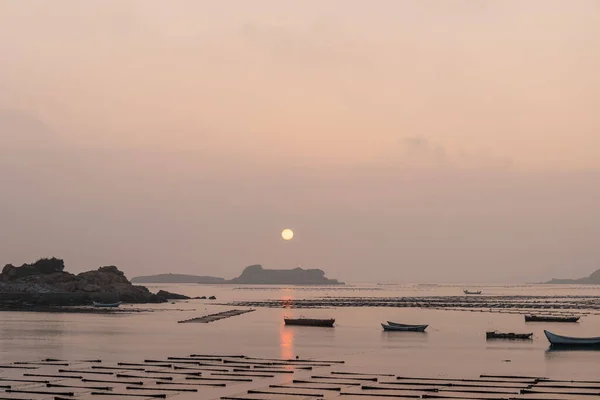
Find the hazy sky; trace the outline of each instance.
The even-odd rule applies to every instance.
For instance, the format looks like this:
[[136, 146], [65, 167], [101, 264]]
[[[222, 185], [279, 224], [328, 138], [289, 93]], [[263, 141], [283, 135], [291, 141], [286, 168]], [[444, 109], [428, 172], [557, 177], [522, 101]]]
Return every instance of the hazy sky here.
[[[444, 0], [201, 1], [197, 0], [0, 0], [0, 263], [23, 263], [45, 256], [63, 257], [73, 273], [115, 263], [129, 275], [175, 272], [234, 277], [248, 264], [260, 263], [268, 268], [317, 267], [345, 281], [398, 282], [514, 282], [586, 275], [600, 267], [600, 0]], [[295, 240], [284, 243], [278, 235], [285, 226], [295, 230]]]

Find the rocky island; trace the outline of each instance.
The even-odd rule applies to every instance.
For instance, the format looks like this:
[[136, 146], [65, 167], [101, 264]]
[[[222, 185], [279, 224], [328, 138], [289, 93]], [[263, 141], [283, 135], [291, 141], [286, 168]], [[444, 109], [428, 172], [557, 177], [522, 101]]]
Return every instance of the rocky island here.
[[334, 279], [327, 279], [323, 270], [317, 269], [305, 269], [301, 268], [287, 269], [265, 269], [260, 265], [253, 265], [245, 268], [240, 276], [236, 278], [228, 280], [221, 278], [202, 276], [178, 274], [163, 274], [150, 276], [136, 277], [132, 278], [132, 282], [147, 283], [192, 283], [215, 284], [263, 284], [286, 285], [343, 285], [344, 283]]
[[88, 305], [95, 301], [111, 303], [118, 301], [129, 303], [159, 303], [166, 302], [173, 294], [164, 292], [160, 295], [151, 293], [146, 287], [133, 285], [116, 266], [107, 266], [91, 271], [84, 272], [77, 275], [64, 271], [65, 266], [63, 260], [55, 258], [46, 258], [39, 260], [32, 264], [24, 264], [19, 267], [9, 264], [5, 266], [0, 274], [0, 309], [34, 309], [42, 307]]
[[343, 285], [344, 283], [334, 279], [327, 279], [323, 270], [317, 269], [309, 269], [297, 268], [285, 270], [286, 269], [265, 269], [260, 265], [253, 265], [245, 268], [239, 277], [226, 281], [226, 283], [233, 284], [274, 284], [297, 285]]
[[576, 279], [556, 279], [556, 278], [544, 283], [547, 284], [600, 284], [600, 269], [594, 272], [587, 277]]

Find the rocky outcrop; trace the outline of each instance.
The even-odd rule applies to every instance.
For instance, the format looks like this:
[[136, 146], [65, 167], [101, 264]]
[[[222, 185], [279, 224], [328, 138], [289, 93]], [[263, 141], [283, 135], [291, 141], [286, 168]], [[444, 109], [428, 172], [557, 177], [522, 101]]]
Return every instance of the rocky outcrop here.
[[556, 279], [556, 278], [544, 283], [549, 284], [600, 284], [600, 270], [597, 270], [587, 277], [578, 279]]
[[64, 269], [64, 261], [56, 258], [43, 258], [32, 264], [24, 264], [20, 267], [16, 267], [10, 264], [6, 265], [3, 269], [0, 275], [0, 281], [5, 282], [14, 281], [31, 276], [45, 275], [60, 274]]
[[156, 295], [167, 300], [189, 300], [190, 298], [189, 296], [173, 293], [167, 291], [161, 290]]
[[132, 278], [130, 282], [137, 283], [191, 283], [210, 284], [214, 284], [225, 283], [225, 279], [216, 277], [206, 276], [201, 276], [181, 274], [175, 274], [169, 273], [167, 274], [162, 274], [147, 276], [141, 276]]
[[235, 284], [276, 284], [299, 285], [343, 285], [343, 282], [339, 282], [338, 280], [325, 278], [325, 272], [319, 269], [306, 269], [298, 268], [286, 270], [271, 270], [265, 269], [260, 265], [253, 265], [245, 268], [241, 275], [237, 278], [225, 282]]
[[[96, 270], [84, 272], [76, 275], [64, 271], [64, 261], [54, 258], [40, 260], [32, 264], [25, 264], [20, 267], [16, 267], [10, 264], [5, 266], [0, 275], [0, 292], [17, 293], [31, 293], [39, 295], [48, 294], [39, 297], [39, 302], [43, 302], [48, 299], [56, 299], [63, 298], [70, 299], [67, 303], [68, 305], [87, 304], [94, 300], [105, 301], [109, 299], [119, 300], [128, 303], [159, 303], [167, 300], [150, 292], [146, 287], [133, 285], [117, 267], [113, 266], [102, 267]], [[67, 294], [69, 293], [78, 294], [74, 296], [59, 296], [50, 294]]]

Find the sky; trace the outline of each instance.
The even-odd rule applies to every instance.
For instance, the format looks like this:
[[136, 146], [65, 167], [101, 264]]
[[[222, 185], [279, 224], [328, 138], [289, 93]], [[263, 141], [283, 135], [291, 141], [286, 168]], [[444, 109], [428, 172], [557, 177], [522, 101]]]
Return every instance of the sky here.
[[[170, 272], [235, 278], [245, 266], [258, 263], [267, 268], [321, 268], [331, 277], [350, 282], [518, 283], [587, 275], [600, 267], [600, 111], [600, 1], [510, 0], [386, 0], [256, 1], [146, 0], [0, 0], [0, 264], [20, 264], [51, 256], [64, 258], [69, 271], [78, 272], [114, 264], [131, 276]], [[296, 235], [291, 242], [281, 240], [280, 231], [291, 227]]]

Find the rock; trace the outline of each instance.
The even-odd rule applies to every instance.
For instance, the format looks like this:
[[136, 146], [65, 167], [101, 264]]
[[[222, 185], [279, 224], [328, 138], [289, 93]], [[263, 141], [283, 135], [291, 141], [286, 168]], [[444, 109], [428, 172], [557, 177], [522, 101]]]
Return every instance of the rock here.
[[600, 284], [600, 269], [594, 272], [587, 277], [582, 278], [578, 279], [552, 279], [544, 284], [590, 284], [595, 285]]
[[98, 292], [102, 291], [102, 287], [98, 285], [91, 284], [87, 284], [83, 289], [84, 292]]
[[54, 286], [58, 288], [59, 287], [63, 289], [59, 291], [66, 292], [76, 292], [77, 290], [81, 290], [86, 286], [82, 285], [82, 289], [78, 289], [80, 284], [78, 281], [71, 281], [69, 282], [65, 282], [58, 286]]
[[211, 296], [207, 299], [214, 300], [216, 300], [216, 297], [215, 296]]
[[11, 264], [5, 266], [0, 274], [0, 280], [5, 282], [17, 280], [28, 276], [52, 274], [62, 272], [64, 269], [64, 261], [53, 257], [49, 259], [45, 258], [39, 260], [32, 264], [24, 264], [20, 267], [16, 267]]
[[148, 303], [163, 303], [167, 301], [163, 298], [155, 294], [151, 294], [148, 300]]
[[[64, 305], [89, 304], [93, 299], [110, 298], [128, 303], [156, 303], [167, 302], [165, 298], [151, 293], [146, 287], [133, 285], [126, 277], [124, 273], [114, 266], [108, 266], [74, 275], [64, 271], [64, 261], [55, 258], [40, 260], [33, 264], [25, 264], [19, 268], [9, 265], [5, 266], [0, 276], [0, 292], [9, 293], [36, 293], [35, 299], [29, 300], [32, 304], [49, 305]], [[21, 296], [21, 302], [25, 301], [25, 296]], [[68, 294], [73, 292], [73, 296]]]
[[265, 269], [260, 265], [253, 265], [245, 268], [241, 275], [237, 278], [225, 282], [231, 284], [280, 284], [303, 285], [339, 285], [344, 284], [338, 280], [325, 278], [325, 272], [319, 269], [308, 269], [298, 268], [287, 270], [271, 270]]
[[167, 300], [188, 300], [191, 298], [189, 297], [184, 295], [168, 292], [169, 291], [160, 290], [156, 295], [163, 298]]
[[131, 284], [127, 279], [122, 271], [118, 270], [118, 268], [114, 266], [106, 266], [94, 271], [89, 271], [78, 274], [77, 277], [89, 283], [96, 284], [101, 286], [105, 286], [113, 284]]
[[116, 293], [120, 296], [120, 300], [127, 303], [163, 303], [167, 300], [150, 292], [146, 287], [133, 285], [130, 283], [113, 283], [104, 287], [104, 291], [112, 292]]

